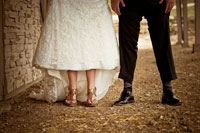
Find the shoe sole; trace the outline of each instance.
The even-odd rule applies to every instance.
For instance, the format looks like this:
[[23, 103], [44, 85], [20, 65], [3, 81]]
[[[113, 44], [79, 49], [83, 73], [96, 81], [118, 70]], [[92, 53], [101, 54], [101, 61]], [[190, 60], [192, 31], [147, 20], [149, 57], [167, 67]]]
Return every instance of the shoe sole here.
[[175, 104], [171, 104], [166, 102], [162, 102], [161, 104], [166, 104], [172, 106], [178, 106], [182, 105], [182, 102], [179, 102]]
[[133, 103], [136, 101], [133, 100], [131, 101], [126, 102], [128, 103], [122, 104], [114, 104], [114, 106], [121, 106]]
[[66, 100], [65, 102], [66, 106], [70, 107], [74, 107], [77, 106], [77, 103], [72, 104], [66, 103]]

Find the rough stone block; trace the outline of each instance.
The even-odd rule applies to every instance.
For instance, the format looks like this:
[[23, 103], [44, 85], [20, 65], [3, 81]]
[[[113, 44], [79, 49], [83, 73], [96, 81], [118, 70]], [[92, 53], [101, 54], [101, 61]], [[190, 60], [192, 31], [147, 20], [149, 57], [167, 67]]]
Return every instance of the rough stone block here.
[[39, 3], [40, 5], [40, 0], [36, 0], [32, 1], [31, 5], [34, 7], [38, 7]]
[[33, 44], [25, 44], [25, 49], [26, 51], [27, 49], [26, 54], [32, 54], [32, 52], [31, 52], [33, 48]]
[[16, 78], [19, 76], [19, 69], [18, 68], [12, 73], [14, 74], [13, 77]]
[[23, 10], [25, 10], [26, 12], [27, 8], [27, 4], [23, 4], [23, 8], [22, 6]]
[[5, 69], [9, 69], [10, 67], [10, 63], [11, 62], [7, 61], [5, 63]]
[[33, 42], [33, 39], [29, 39], [28, 42], [28, 43], [33, 44], [34, 40]]
[[18, 44], [17, 47], [18, 52], [19, 51], [23, 51], [24, 49], [24, 44]]
[[17, 34], [15, 35], [20, 36], [24, 36], [25, 34], [25, 32], [22, 32], [20, 31], [15, 33]]
[[7, 72], [6, 75], [6, 79], [8, 79], [10, 81], [14, 79], [13, 76], [14, 76], [14, 72], [12, 70], [11, 72]]
[[25, 13], [22, 9], [22, 11], [19, 11], [19, 16], [24, 18], [25, 17]]
[[11, 45], [5, 45], [5, 52], [11, 52]]
[[17, 32], [17, 28], [11, 27], [4, 27], [4, 33], [16, 33]]
[[26, 21], [24, 17], [20, 17], [19, 22], [23, 23], [27, 22]]
[[15, 61], [10, 61], [10, 67], [12, 68], [16, 67], [16, 65]]
[[27, 68], [27, 71], [28, 75], [32, 77], [32, 68]]
[[20, 71], [20, 75], [24, 75], [27, 74], [27, 70], [25, 69], [21, 69]]
[[12, 81], [8, 81], [7, 84], [7, 93], [11, 93], [14, 89], [14, 86]]
[[23, 80], [21, 78], [20, 80], [19, 79], [15, 81], [14, 82], [14, 88], [16, 89], [22, 86], [23, 84], [24, 86]]
[[25, 65], [26, 63], [27, 58], [26, 60], [26, 58], [22, 58], [20, 59], [22, 63], [22, 65]]
[[28, 60], [28, 64], [30, 64], [32, 68], [32, 58], [29, 58]]
[[19, 56], [21, 57], [19, 58], [25, 58], [25, 51], [24, 51], [22, 52], [21, 52]]
[[24, 44], [25, 42], [25, 37], [23, 36], [18, 36], [18, 39], [16, 43]]
[[18, 11], [23, 10], [20, 4], [17, 4], [15, 10]]
[[7, 39], [10, 40], [8, 39], [16, 38], [16, 37], [15, 33], [5, 33], [5, 39]]
[[11, 59], [12, 55], [12, 52], [5, 52], [5, 56], [6, 60]]
[[17, 18], [18, 16], [18, 12], [10, 11], [9, 13], [9, 17], [12, 18]]
[[4, 42], [5, 45], [9, 45], [10, 43], [10, 39], [5, 39]]
[[11, 8], [11, 6], [9, 2], [4, 2], [4, 10], [10, 10]]
[[17, 45], [12, 45], [11, 48], [12, 52], [17, 52]]
[[21, 24], [18, 26], [20, 32], [25, 32], [25, 26]]
[[10, 41], [11, 43], [9, 44], [13, 45], [11, 44], [15, 45], [16, 45], [17, 38], [13, 38], [15, 39], [10, 39]]
[[16, 27], [16, 23], [12, 21], [12, 19], [7, 20], [6, 18], [5, 22], [5, 26], [7, 26]]
[[21, 59], [18, 59], [16, 62], [17, 67], [18, 66], [22, 66], [22, 64], [23, 64]]
[[5, 73], [8, 73], [13, 72], [17, 70], [17, 68], [8, 68], [10, 69], [5, 69]]
[[27, 70], [27, 74], [25, 79], [25, 83], [29, 83], [33, 81], [33, 79], [32, 72], [29, 72], [29, 70]]

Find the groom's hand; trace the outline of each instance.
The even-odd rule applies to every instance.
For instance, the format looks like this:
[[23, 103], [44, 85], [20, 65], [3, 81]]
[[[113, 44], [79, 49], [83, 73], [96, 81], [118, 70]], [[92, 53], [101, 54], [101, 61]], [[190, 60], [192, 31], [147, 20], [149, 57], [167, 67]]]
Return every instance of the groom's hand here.
[[[166, 14], [170, 12], [172, 9], [174, 5], [174, 0], [166, 0], [166, 5], [165, 12]], [[160, 0], [160, 2], [158, 3], [162, 4], [164, 0]]]
[[124, 2], [124, 0], [111, 0], [111, 5], [112, 9], [116, 14], [121, 15], [119, 4], [120, 6], [120, 2], [124, 8], [126, 6]]

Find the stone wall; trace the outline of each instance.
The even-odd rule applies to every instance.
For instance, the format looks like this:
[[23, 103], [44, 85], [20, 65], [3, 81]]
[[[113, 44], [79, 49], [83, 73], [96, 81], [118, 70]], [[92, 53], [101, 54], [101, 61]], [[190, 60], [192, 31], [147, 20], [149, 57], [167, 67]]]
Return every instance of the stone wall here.
[[3, 2], [4, 1], [0, 0], [0, 101], [3, 100], [3, 92], [4, 78], [4, 59], [3, 54], [4, 56], [3, 47], [3, 31], [2, 33], [3, 29], [3, 9], [2, 11], [3, 7]]
[[41, 76], [41, 72], [38, 70], [32, 67], [32, 61], [35, 49], [39, 38], [40, 32], [41, 23], [40, 6], [40, 1], [38, 0], [4, 0], [4, 37], [5, 59], [5, 70], [7, 90], [6, 94], [7, 93], [8, 94], [27, 84], [32, 82]]

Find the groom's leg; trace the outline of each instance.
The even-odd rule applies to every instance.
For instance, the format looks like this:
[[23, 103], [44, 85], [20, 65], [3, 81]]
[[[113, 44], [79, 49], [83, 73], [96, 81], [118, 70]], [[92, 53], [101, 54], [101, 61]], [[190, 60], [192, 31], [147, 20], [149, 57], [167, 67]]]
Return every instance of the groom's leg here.
[[148, 12], [146, 16], [145, 17], [147, 18], [148, 22], [149, 30], [153, 46], [154, 52], [156, 59], [158, 69], [160, 73], [161, 79], [164, 82], [170, 81], [176, 79], [177, 77], [175, 70], [174, 63], [171, 46], [170, 39], [169, 20], [169, 14], [165, 14], [164, 12], [165, 6], [163, 3], [163, 5], [159, 5], [154, 8], [154, 9], [147, 11]]
[[133, 10], [124, 10], [124, 11], [120, 17], [119, 15], [119, 40], [120, 58], [120, 71], [119, 78], [120, 78], [131, 83], [133, 79], [134, 72], [136, 64], [138, 47], [137, 46], [138, 39], [139, 35], [140, 27], [140, 22], [142, 18], [142, 17], [138, 11], [131, 9]]
[[160, 74], [163, 85], [163, 93], [162, 102], [163, 104], [176, 105], [181, 105], [181, 101], [175, 97], [175, 96], [172, 90], [171, 80], [173, 80], [177, 78], [177, 76], [175, 70], [172, 52], [170, 40], [169, 20], [169, 14], [165, 14], [164, 12], [165, 8], [165, 2], [164, 4], [155, 6], [155, 7], [150, 9], [145, 15], [148, 21], [149, 29], [152, 42], [155, 55], [157, 64]]
[[133, 7], [129, 8], [130, 5], [126, 4], [128, 5], [124, 8], [121, 8], [122, 15], [120, 16], [119, 17], [119, 34], [120, 62], [120, 71], [119, 78], [120, 78], [124, 80], [124, 88], [122, 94], [121, 92], [121, 96], [118, 101], [115, 102], [114, 105], [122, 105], [132, 103], [134, 102], [134, 98], [132, 95], [132, 84], [134, 72], [136, 64], [138, 47], [137, 46], [138, 39], [139, 35], [140, 27], [140, 22], [142, 18], [142, 15], [136, 10], [138, 9], [133, 9], [136, 7]]

